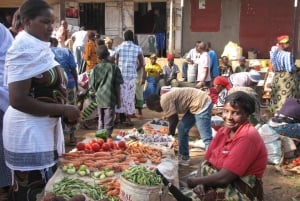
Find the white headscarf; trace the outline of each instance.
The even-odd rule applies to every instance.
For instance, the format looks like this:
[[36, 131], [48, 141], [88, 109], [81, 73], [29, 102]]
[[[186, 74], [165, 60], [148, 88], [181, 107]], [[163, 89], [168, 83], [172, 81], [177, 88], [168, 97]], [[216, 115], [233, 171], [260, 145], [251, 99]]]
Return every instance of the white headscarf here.
[[24, 31], [21, 31], [16, 37], [12, 45], [9, 49], [7, 53], [5, 64], [5, 70], [7, 73], [7, 80], [5, 80], [7, 84], [14, 82], [28, 79], [36, 76], [41, 74], [46, 71], [58, 65], [60, 65], [54, 60], [54, 55], [50, 47], [50, 42], [45, 42], [40, 40]]

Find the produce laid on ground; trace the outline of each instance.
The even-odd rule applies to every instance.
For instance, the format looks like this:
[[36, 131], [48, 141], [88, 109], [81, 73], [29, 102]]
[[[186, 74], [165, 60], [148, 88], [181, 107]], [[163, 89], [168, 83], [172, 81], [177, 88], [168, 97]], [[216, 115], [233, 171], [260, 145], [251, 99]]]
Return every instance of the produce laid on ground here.
[[131, 130], [120, 130], [116, 138], [119, 139], [127, 141], [134, 140], [136, 140], [145, 144], [148, 144], [158, 146], [163, 146], [171, 148], [175, 140], [173, 136], [169, 135], [168, 136], [169, 131], [169, 127], [168, 129], [169, 124], [167, 121], [158, 119], [153, 119], [145, 124], [142, 128], [134, 128]]
[[154, 119], [146, 123], [143, 127], [144, 132], [148, 135], [158, 134], [163, 135], [168, 135], [169, 131], [169, 125], [168, 121], [158, 119]]
[[62, 196], [64, 199], [69, 200], [73, 197], [77, 195], [84, 195], [87, 201], [88, 200], [98, 200], [106, 198], [110, 201], [117, 201], [118, 199], [117, 195], [112, 196], [107, 194], [105, 191], [100, 188], [98, 184], [95, 183], [93, 184], [88, 183], [80, 179], [76, 178], [74, 178], [64, 177], [63, 179], [54, 184], [53, 189], [54, 190], [52, 190], [55, 195]]
[[[52, 186], [49, 191], [54, 194], [49, 194], [49, 197], [54, 196], [62, 197], [66, 200], [70, 200], [74, 197], [75, 200], [108, 200], [110, 201], [119, 200], [120, 190], [120, 185], [119, 178], [122, 177], [129, 181], [139, 185], [147, 185], [151, 186], [161, 184], [161, 177], [152, 170], [159, 164], [164, 157], [160, 146], [154, 146], [153, 143], [157, 141], [162, 142], [172, 142], [172, 139], [165, 135], [154, 134], [150, 136], [145, 134], [143, 128], [139, 128], [131, 131], [120, 131], [118, 136], [124, 137], [133, 132], [137, 135], [136, 138], [128, 138], [126, 142], [124, 138], [119, 141], [115, 141], [107, 136], [106, 129], [97, 131], [94, 138], [88, 139], [77, 143], [76, 148], [69, 153], [65, 153], [60, 156], [60, 179], [53, 179]], [[166, 125], [162, 121], [158, 123]]]
[[297, 157], [297, 158], [290, 160], [286, 161], [286, 162], [282, 167], [286, 170], [290, 172], [300, 174], [300, 157]]
[[162, 146], [171, 147], [174, 141], [175, 140], [173, 136], [167, 135], [162, 135], [159, 133], [154, 133], [150, 135], [147, 134], [142, 131], [144, 131], [142, 128], [138, 129], [135, 128], [131, 130], [126, 132], [121, 130], [121, 131], [118, 132], [122, 134], [125, 133], [125, 135], [123, 136], [119, 135], [119, 137], [123, 137], [124, 140], [128, 141], [132, 140], [136, 140], [145, 144], [150, 144], [158, 146]]

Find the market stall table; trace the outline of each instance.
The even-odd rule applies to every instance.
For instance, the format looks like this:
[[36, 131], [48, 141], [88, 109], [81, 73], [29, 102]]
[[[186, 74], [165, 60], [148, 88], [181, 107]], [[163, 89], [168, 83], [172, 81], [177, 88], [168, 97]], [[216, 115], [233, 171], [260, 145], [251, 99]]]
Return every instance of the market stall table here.
[[[174, 138], [170, 137], [170, 141], [162, 142], [154, 142], [148, 141], [145, 143], [143, 143], [136, 138], [135, 141], [128, 137], [137, 133], [137, 129], [133, 129], [127, 131], [128, 136], [124, 136], [124, 139], [127, 138], [127, 150], [119, 150], [117, 149], [110, 152], [104, 153], [100, 149], [99, 153], [103, 153], [106, 157], [103, 157], [109, 161], [118, 161], [115, 166], [113, 165], [109, 166], [109, 163], [105, 163], [105, 159], [101, 162], [96, 160], [92, 164], [91, 161], [93, 156], [97, 156], [97, 152], [87, 154], [83, 152], [77, 152], [74, 149], [72, 153], [67, 153], [62, 157], [60, 162], [61, 166], [57, 170], [54, 175], [49, 181], [46, 186], [45, 192], [52, 192], [54, 187], [56, 183], [64, 179], [65, 177], [73, 179], [77, 178], [82, 180], [82, 181], [92, 185], [98, 185], [103, 180], [97, 179], [91, 177], [95, 171], [102, 171], [108, 167], [115, 172], [115, 173], [111, 180], [115, 180], [120, 181], [121, 173], [126, 169], [133, 166], [140, 165], [150, 167], [153, 169], [157, 168], [158, 165], [165, 162], [172, 163], [177, 171], [177, 174], [173, 172], [171, 173], [176, 176], [172, 181], [174, 185], [179, 186], [178, 173], [178, 162], [175, 156], [174, 150], [170, 147], [173, 139]], [[68, 165], [68, 163], [77, 163], [73, 165], [77, 167], [75, 174], [68, 174], [63, 171], [63, 165]], [[155, 135], [155, 131], [160, 131], [167, 132], [161, 127], [167, 127], [168, 126], [167, 122], [164, 122], [163, 125], [151, 125], [156, 129], [152, 129], [150, 133], [149, 130], [145, 132], [149, 135]], [[78, 167], [83, 164], [88, 166], [90, 170], [89, 174], [85, 176], [81, 176], [77, 173]], [[144, 128], [148, 125], [154, 122], [148, 122], [142, 127]], [[168, 134], [162, 134], [168, 138]], [[115, 139], [121, 140], [120, 136]], [[86, 139], [85, 142], [86, 142], [92, 139]], [[110, 160], [108, 156], [112, 157]], [[76, 157], [76, 152], [78, 154]], [[137, 157], [141, 156], [141, 158]]]

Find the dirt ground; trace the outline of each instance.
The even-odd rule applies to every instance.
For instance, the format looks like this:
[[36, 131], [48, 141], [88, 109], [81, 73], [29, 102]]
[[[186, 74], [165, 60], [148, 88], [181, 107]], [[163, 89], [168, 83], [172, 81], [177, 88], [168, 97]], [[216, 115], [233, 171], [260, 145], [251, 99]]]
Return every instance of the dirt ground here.
[[[268, 165], [263, 179], [264, 187], [265, 201], [300, 201], [300, 175], [293, 174], [285, 175], [283, 171], [280, 168], [273, 165]], [[185, 176], [197, 168], [198, 163], [203, 157], [204, 152], [200, 150], [196, 152], [191, 152], [191, 167], [179, 167], [179, 177]], [[134, 123], [134, 127], [139, 128], [146, 122], [151, 120], [154, 118], [160, 118], [161, 114], [144, 109], [143, 112], [144, 116], [144, 120], [132, 119]], [[93, 137], [95, 130], [80, 129], [76, 133], [77, 140], [79, 141], [89, 137]], [[132, 129], [133, 127], [130, 127], [122, 125], [117, 125], [114, 131], [113, 135], [117, 135], [120, 130]], [[190, 135], [192, 137], [198, 136], [197, 130], [194, 126], [191, 130]], [[176, 200], [170, 196], [165, 200], [171, 201]], [[72, 146], [67, 146], [67, 150], [73, 148]], [[97, 122], [94, 122], [93, 124], [96, 128]], [[68, 138], [66, 138], [66, 143], [68, 142]]]

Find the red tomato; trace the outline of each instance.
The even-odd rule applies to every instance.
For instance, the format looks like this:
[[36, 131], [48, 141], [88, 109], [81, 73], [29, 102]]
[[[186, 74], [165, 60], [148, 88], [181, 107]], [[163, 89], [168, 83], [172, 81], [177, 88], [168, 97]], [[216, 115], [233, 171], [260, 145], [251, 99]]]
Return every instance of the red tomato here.
[[100, 150], [100, 145], [97, 143], [93, 143], [92, 146], [92, 150], [96, 152]]
[[85, 149], [92, 150], [91, 144], [86, 144], [85, 147]]
[[118, 147], [121, 149], [125, 149], [126, 147], [126, 143], [123, 141], [119, 141], [118, 143]]
[[89, 142], [89, 144], [97, 143], [97, 140], [95, 139], [91, 139]]
[[101, 148], [104, 142], [104, 140], [102, 139], [98, 139], [97, 142], [100, 146], [100, 148]]
[[108, 143], [113, 142], [113, 139], [111, 138], [107, 138], [106, 142]]
[[110, 149], [110, 145], [107, 143], [103, 143], [102, 147], [103, 151], [109, 151]]
[[113, 142], [108, 142], [109, 145], [111, 149], [114, 149], [115, 145], [115, 143]]
[[85, 148], [85, 143], [81, 142], [78, 142], [76, 145], [77, 150], [80, 151], [84, 150]]
[[84, 151], [86, 152], [84, 153], [92, 153], [93, 151], [91, 144], [86, 144], [85, 147]]

